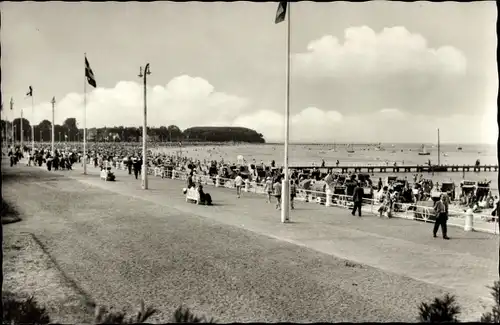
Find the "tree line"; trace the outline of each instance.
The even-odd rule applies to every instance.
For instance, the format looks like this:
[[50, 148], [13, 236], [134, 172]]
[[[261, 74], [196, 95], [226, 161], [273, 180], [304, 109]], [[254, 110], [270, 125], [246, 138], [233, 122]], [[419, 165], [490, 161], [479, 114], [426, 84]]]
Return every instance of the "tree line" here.
[[[192, 127], [183, 131], [177, 125], [168, 125], [170, 126], [150, 127], [147, 128], [148, 140], [152, 141], [167, 142], [194, 141], [217, 142], [229, 142], [266, 143], [263, 135], [251, 129], [240, 127]], [[141, 141], [142, 137], [142, 127], [135, 127], [113, 126], [114, 127], [87, 128], [87, 141], [92, 142], [134, 142]], [[83, 141], [83, 129], [79, 127], [76, 118], [67, 118], [62, 125], [55, 124], [54, 129], [54, 133], [55, 141]], [[31, 141], [31, 125], [28, 119], [22, 118], [15, 118], [13, 122], [1, 120], [2, 138], [12, 139], [12, 127], [14, 127], [14, 139], [20, 142], [21, 134], [21, 123], [23, 131], [23, 139], [26, 141]], [[52, 123], [47, 120], [43, 120], [38, 125], [34, 125], [34, 141], [51, 141], [52, 131]]]

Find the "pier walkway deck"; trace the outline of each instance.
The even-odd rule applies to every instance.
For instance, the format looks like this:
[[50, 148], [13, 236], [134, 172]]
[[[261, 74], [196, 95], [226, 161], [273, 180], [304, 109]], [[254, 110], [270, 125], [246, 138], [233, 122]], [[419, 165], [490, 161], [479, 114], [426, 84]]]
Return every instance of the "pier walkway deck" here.
[[498, 172], [498, 165], [436, 165], [432, 166], [424, 165], [403, 165], [399, 166], [379, 165], [340, 165], [338, 166], [290, 166], [291, 169], [310, 169], [315, 168], [326, 169], [330, 169], [344, 173], [351, 172], [384, 173], [391, 172], [395, 173], [404, 172], [408, 173], [413, 172], [482, 172], [480, 171], [489, 172]]

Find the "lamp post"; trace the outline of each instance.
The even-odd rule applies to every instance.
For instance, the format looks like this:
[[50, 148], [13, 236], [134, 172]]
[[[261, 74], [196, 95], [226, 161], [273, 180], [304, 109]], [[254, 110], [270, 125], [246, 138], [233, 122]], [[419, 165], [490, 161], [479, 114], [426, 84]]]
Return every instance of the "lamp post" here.
[[61, 133], [59, 130], [58, 134], [59, 134], [58, 140], [59, 138], [59, 144], [61, 141]]
[[43, 142], [42, 131], [43, 130], [39, 130], [40, 136], [40, 143], [42, 143]]
[[144, 109], [143, 132], [142, 139], [143, 141], [143, 153], [142, 176], [142, 189], [148, 189], [147, 166], [147, 75], [150, 75], [151, 73], [149, 69], [149, 63], [147, 63], [144, 69], [144, 74], [141, 66], [140, 68], [140, 72], [138, 76], [143, 79], [144, 85]]
[[55, 140], [55, 128], [54, 121], [55, 109], [54, 109], [56, 101], [54, 96], [51, 102], [52, 106], [52, 122], [51, 139], [51, 146], [52, 154], [54, 154], [55, 146], [54, 142]]

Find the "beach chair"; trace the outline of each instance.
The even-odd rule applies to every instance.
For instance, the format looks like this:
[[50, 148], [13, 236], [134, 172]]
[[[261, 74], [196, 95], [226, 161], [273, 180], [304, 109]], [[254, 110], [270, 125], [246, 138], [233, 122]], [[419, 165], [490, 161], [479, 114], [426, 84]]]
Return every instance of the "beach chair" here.
[[198, 189], [194, 187], [192, 187], [188, 189], [186, 193], [186, 202], [188, 202], [192, 201], [196, 204], [200, 204], [200, 195]]
[[107, 171], [106, 169], [102, 169], [100, 173], [100, 179], [106, 181], [107, 181]]

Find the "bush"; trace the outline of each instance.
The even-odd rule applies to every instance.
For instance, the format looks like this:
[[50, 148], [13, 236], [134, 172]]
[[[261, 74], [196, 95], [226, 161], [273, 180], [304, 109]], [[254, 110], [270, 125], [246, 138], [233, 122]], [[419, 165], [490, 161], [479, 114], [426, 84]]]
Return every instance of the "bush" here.
[[493, 296], [494, 300], [494, 305], [491, 312], [484, 313], [481, 318], [480, 322], [485, 323], [500, 323], [500, 281], [495, 281], [494, 286], [490, 287], [492, 296]]
[[452, 295], [447, 294], [441, 299], [436, 297], [433, 302], [429, 304], [422, 302], [419, 307], [419, 322], [431, 323], [452, 322], [459, 322], [457, 318], [461, 311], [460, 306], [456, 302], [456, 298]]
[[16, 222], [21, 220], [18, 213], [16, 209], [2, 198], [2, 204], [0, 210], [0, 214], [2, 222], [2, 224], [6, 224]]
[[190, 308], [185, 308], [181, 306], [176, 309], [172, 318], [172, 322], [177, 323], [215, 323], [213, 319], [208, 320], [204, 317], [199, 317], [192, 313], [189, 309]]
[[50, 324], [50, 318], [46, 312], [45, 308], [40, 307], [33, 296], [26, 299], [17, 299], [15, 296], [8, 292], [2, 292], [3, 323], [20, 324]]
[[95, 317], [95, 324], [126, 324], [143, 323], [150, 317], [158, 311], [150, 307], [146, 308], [144, 306], [144, 301], [141, 301], [138, 311], [134, 315], [128, 316], [125, 311], [116, 311], [108, 310], [106, 307], [100, 306], [96, 308]]

